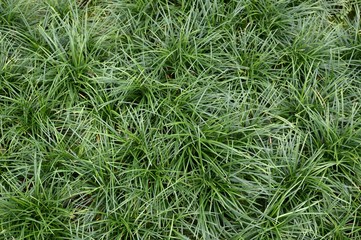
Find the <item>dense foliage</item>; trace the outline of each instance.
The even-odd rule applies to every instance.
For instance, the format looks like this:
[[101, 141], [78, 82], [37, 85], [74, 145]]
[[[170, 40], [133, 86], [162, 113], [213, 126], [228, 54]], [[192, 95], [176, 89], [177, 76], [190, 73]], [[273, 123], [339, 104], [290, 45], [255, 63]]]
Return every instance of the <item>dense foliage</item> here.
[[361, 72], [361, 29], [359, 0], [322, 0], [316, 1], [272, 0], [18, 0], [0, 0], [0, 239], [205, 239], [361, 239]]

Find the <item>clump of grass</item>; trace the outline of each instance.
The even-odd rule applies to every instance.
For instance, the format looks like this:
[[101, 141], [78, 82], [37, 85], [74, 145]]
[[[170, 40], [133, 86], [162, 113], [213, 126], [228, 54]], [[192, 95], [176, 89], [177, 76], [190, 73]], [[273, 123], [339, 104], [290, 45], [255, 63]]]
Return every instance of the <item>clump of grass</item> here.
[[187, 1], [179, 0], [126, 1], [94, 0], [88, 1], [14, 0], [0, 2], [0, 60], [0, 236], [4, 239], [359, 239], [361, 234], [360, 197], [361, 156], [360, 73], [360, 4], [356, 1], [232, 1]]

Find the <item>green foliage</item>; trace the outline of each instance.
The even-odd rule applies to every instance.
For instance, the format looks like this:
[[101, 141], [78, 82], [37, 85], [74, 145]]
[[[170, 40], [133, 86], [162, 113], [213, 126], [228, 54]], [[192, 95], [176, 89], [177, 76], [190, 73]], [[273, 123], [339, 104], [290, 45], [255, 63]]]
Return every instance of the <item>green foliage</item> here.
[[5, 0], [0, 2], [0, 239], [275, 239], [361, 239], [360, 191], [361, 183], [361, 112], [359, 97], [361, 93], [361, 55], [360, 4], [358, 0], [340, 1], [318, 1], [154, 0], [90, 0], [86, 1], [64, 0]]

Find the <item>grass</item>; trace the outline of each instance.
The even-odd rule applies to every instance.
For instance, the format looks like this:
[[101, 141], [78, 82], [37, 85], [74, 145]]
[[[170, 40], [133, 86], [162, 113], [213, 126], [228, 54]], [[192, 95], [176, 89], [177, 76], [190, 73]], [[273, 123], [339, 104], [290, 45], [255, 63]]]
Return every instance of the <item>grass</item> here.
[[361, 90], [361, 30], [360, 15], [361, 3], [357, 0], [333, 1], [215, 0], [211, 1], [159, 0], [61, 0], [2, 0], [0, 4], [0, 239], [246, 239], [361, 239], [361, 233]]

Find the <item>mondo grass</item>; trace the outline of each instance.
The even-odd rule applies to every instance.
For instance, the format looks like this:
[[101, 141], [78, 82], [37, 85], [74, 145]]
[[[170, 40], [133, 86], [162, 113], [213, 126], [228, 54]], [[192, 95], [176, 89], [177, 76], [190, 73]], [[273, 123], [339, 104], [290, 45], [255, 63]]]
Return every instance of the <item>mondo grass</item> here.
[[361, 45], [360, 2], [356, 0], [342, 1], [204, 0], [84, 0], [2, 0], [0, 4], [0, 239], [246, 239], [361, 239], [361, 105]]

